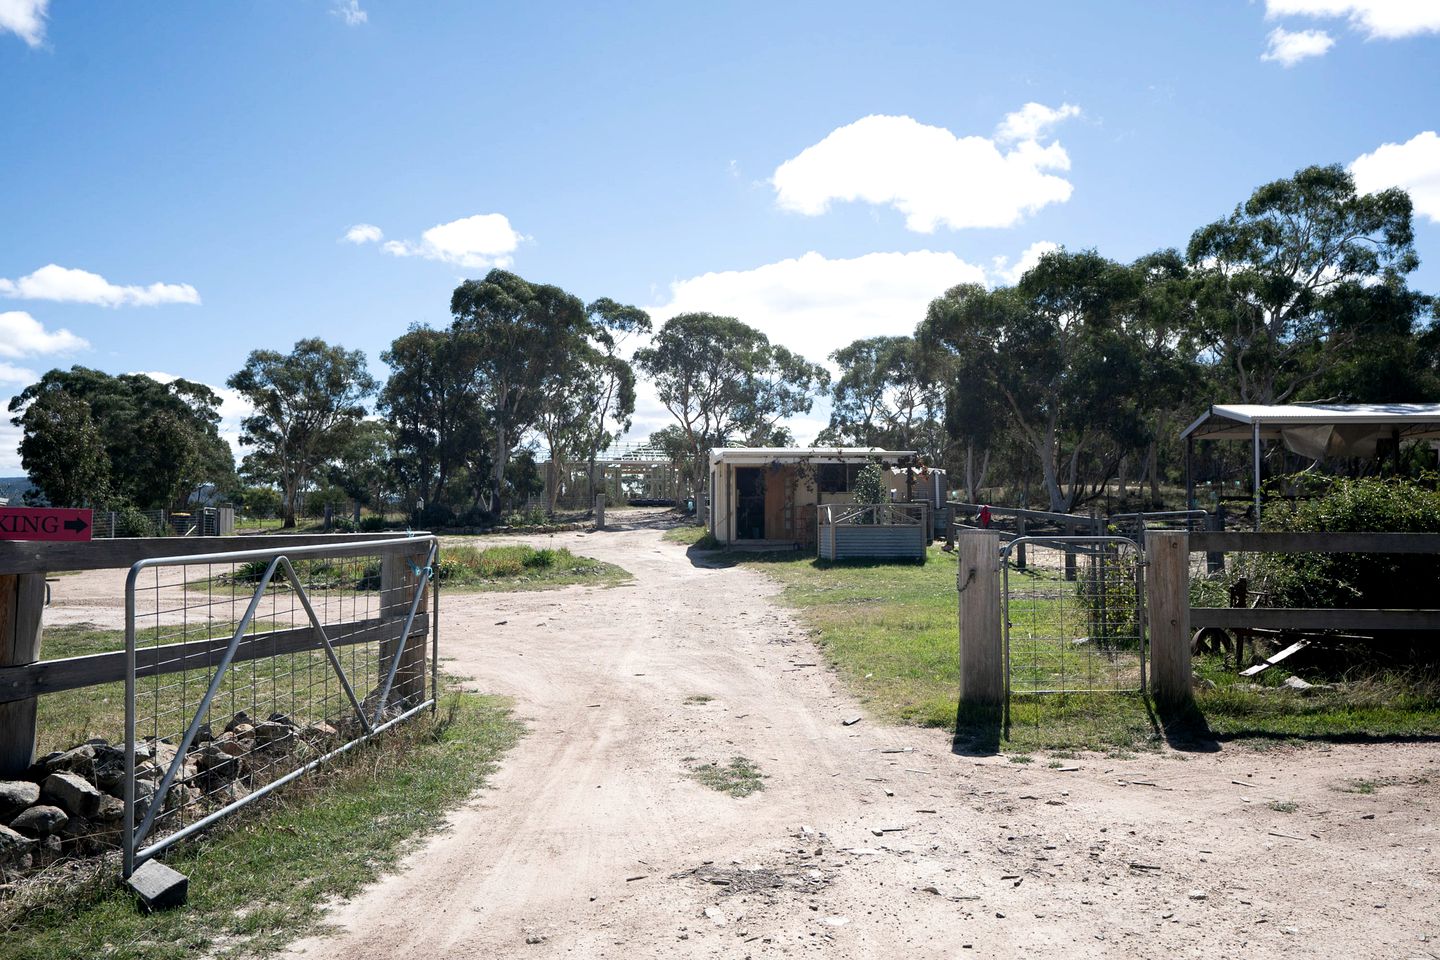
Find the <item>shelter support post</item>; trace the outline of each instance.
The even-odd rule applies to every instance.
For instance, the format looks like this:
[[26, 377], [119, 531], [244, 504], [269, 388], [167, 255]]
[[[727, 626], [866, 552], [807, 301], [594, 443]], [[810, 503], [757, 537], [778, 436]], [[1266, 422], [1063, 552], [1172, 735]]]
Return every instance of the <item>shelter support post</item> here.
[[1147, 568], [1145, 577], [1151, 650], [1151, 688], [1156, 701], [1170, 707], [1184, 707], [1193, 701], [1190, 637], [1189, 572], [1189, 534], [1184, 531], [1152, 531], [1145, 534]]
[[[0, 574], [0, 667], [27, 665], [39, 661], [45, 593], [45, 573]], [[37, 699], [32, 698], [0, 704], [0, 780], [19, 776], [33, 763], [36, 741]]]
[[1257, 532], [1261, 530], [1261, 445], [1260, 424], [1258, 420], [1253, 423], [1253, 484], [1254, 506], [1254, 528]]
[[1196, 509], [1195, 486], [1193, 468], [1193, 461], [1195, 449], [1195, 440], [1193, 435], [1186, 438], [1184, 474], [1185, 478], [1186, 498], [1186, 509], [1191, 510]]
[[960, 703], [962, 707], [993, 707], [1004, 705], [1006, 685], [1001, 608], [999, 564], [999, 533], [987, 530], [962, 530], [957, 533], [957, 584], [959, 592], [959, 637]]

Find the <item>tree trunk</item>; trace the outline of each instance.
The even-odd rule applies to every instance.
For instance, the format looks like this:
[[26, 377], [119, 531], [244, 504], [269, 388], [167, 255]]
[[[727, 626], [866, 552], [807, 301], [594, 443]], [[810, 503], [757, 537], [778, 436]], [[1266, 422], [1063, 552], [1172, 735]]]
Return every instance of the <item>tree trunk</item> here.
[[1039, 448], [1037, 452], [1040, 456], [1043, 480], [1050, 505], [1049, 509], [1056, 512], [1064, 512], [1066, 504], [1058, 479], [1058, 469], [1055, 460], [1055, 431], [1053, 426], [1047, 428]]
[[503, 425], [497, 426], [496, 435], [496, 445], [493, 459], [491, 493], [491, 512], [497, 514], [501, 512], [504, 471], [508, 454], [508, 447], [506, 441], [506, 431]]

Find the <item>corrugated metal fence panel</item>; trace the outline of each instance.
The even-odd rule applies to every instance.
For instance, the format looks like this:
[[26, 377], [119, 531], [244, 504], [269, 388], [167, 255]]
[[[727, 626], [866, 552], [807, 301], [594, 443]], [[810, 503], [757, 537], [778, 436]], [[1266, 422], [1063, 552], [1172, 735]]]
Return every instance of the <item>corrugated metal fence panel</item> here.
[[842, 526], [828, 528], [832, 542], [828, 559], [882, 558], [921, 559], [925, 556], [925, 530], [918, 526], [883, 526]]

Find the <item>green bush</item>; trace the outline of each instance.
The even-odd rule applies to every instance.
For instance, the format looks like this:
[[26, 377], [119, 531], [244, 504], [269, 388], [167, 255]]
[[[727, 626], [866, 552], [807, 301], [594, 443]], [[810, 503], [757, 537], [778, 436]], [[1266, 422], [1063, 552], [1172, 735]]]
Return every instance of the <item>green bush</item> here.
[[533, 506], [524, 510], [514, 511], [504, 517], [504, 525], [515, 527], [525, 527], [544, 526], [550, 521], [542, 507]]
[[[1413, 608], [1431, 605], [1428, 599], [1440, 578], [1440, 556], [1380, 554], [1267, 554], [1254, 560], [1252, 588], [1267, 591], [1266, 606], [1324, 607]], [[1288, 507], [1270, 506], [1264, 516], [1267, 530], [1307, 532], [1409, 532], [1440, 533], [1440, 494], [1433, 476], [1420, 483], [1402, 479], [1305, 478], [1303, 482], [1316, 496]]]
[[134, 506], [128, 505], [115, 510], [115, 537], [147, 537], [162, 536], [168, 533], [168, 530], [158, 530], [152, 518]]
[[375, 516], [368, 516], [362, 518], [359, 525], [360, 532], [382, 532], [386, 527], [386, 523], [383, 517]]

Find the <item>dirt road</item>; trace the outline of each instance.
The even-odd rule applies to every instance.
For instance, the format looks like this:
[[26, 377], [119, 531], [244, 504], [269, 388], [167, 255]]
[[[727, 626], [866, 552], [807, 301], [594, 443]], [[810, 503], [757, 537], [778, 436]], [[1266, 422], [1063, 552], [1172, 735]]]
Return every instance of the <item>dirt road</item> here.
[[[643, 524], [641, 529], [535, 538], [621, 564], [637, 578], [624, 588], [445, 597], [442, 648], [476, 689], [511, 695], [530, 730], [486, 791], [392, 875], [331, 913], [334, 933], [295, 945], [305, 958], [498, 957], [770, 957], [810, 953], [832, 957], [1058, 956], [1440, 957], [1440, 749], [1432, 744], [1321, 747], [1262, 752], [1233, 748], [1214, 754], [1145, 753], [1128, 760], [1091, 754], [1053, 767], [955, 755], [946, 732], [841, 721], [864, 713], [828, 669], [801, 627], [774, 602], [777, 587], [753, 569], [704, 569]], [[739, 800], [709, 789], [687, 776], [689, 766], [751, 758], [767, 777], [762, 791]], [[1378, 781], [1371, 793], [1341, 792], [1348, 777]]]

